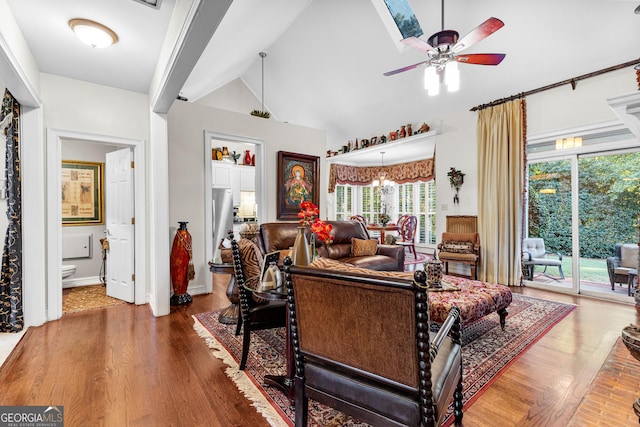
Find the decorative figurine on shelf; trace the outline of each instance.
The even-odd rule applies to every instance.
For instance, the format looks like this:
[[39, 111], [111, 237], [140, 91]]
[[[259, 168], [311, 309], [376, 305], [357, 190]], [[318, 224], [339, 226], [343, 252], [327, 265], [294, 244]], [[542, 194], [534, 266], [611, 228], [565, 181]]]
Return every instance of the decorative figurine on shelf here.
[[423, 123], [419, 129], [419, 132], [422, 133], [428, 132], [430, 128], [427, 124], [423, 122]]
[[411, 124], [407, 124], [407, 136], [412, 136], [413, 134], [412, 126]]
[[179, 227], [174, 238], [170, 259], [170, 273], [173, 289], [173, 295], [170, 300], [170, 305], [182, 305], [192, 302], [192, 297], [187, 293], [188, 281], [195, 279], [195, 270], [192, 261], [192, 238], [186, 227], [187, 222], [179, 222]]
[[392, 131], [394, 132], [390, 132], [389, 137], [389, 141], [393, 141], [398, 139], [398, 131]]
[[447, 174], [451, 185], [455, 190], [454, 200], [454, 204], [459, 204], [459, 199], [458, 194], [460, 186], [463, 184], [464, 175], [461, 171], [457, 170], [452, 166]]
[[245, 150], [244, 163], [246, 165], [251, 165], [251, 155], [250, 150]]
[[405, 125], [402, 125], [399, 134], [399, 138], [403, 138], [406, 137], [406, 130]]
[[382, 144], [386, 143], [387, 141], [387, 136], [385, 135], [381, 135], [380, 138], [379, 143]]

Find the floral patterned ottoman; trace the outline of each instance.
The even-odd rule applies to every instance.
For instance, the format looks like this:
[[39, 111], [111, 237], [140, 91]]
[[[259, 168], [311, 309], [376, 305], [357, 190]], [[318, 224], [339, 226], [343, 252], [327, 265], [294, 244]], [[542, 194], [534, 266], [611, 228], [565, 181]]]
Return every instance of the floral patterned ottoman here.
[[[431, 322], [442, 323], [453, 306], [460, 308], [462, 324], [467, 324], [496, 311], [500, 317], [500, 325], [504, 330], [506, 317], [508, 313], [506, 309], [512, 301], [512, 293], [508, 286], [484, 282], [461, 277], [445, 275], [442, 280], [445, 284], [443, 291], [429, 291], [430, 315]], [[337, 261], [327, 258], [319, 258], [308, 266], [316, 268], [346, 271], [368, 275], [384, 276], [413, 279], [413, 272], [373, 271]]]

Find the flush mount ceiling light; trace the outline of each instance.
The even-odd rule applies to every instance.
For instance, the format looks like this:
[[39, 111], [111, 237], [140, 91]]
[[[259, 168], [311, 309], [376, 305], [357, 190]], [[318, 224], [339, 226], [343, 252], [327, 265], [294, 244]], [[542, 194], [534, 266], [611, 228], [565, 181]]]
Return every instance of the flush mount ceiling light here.
[[97, 22], [88, 19], [74, 18], [68, 22], [69, 26], [82, 42], [94, 48], [104, 48], [110, 46], [118, 41], [118, 37], [114, 31], [107, 27]]

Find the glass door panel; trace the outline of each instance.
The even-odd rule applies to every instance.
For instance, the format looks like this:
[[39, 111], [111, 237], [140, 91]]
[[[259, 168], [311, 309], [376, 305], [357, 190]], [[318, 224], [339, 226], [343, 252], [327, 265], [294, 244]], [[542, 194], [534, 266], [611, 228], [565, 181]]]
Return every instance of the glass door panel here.
[[533, 281], [543, 283], [553, 287], [572, 288], [572, 159], [561, 159], [534, 163], [530, 163], [528, 169], [528, 237], [542, 238], [549, 258], [559, 259], [562, 255], [562, 268], [564, 275], [563, 279], [557, 266], [534, 265]]
[[[638, 230], [637, 225], [640, 195], [640, 152], [625, 153], [582, 156], [578, 158], [579, 185], [580, 281], [580, 288], [583, 293], [594, 293], [604, 296], [630, 298], [627, 282], [617, 280], [612, 290], [606, 259], [614, 254], [615, 243], [625, 243], [638, 244]], [[637, 268], [637, 259], [634, 263]]]

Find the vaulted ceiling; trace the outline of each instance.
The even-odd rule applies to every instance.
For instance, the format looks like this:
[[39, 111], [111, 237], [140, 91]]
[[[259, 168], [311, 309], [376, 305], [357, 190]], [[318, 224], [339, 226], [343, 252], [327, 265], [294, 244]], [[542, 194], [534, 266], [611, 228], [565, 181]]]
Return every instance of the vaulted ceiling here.
[[[371, 0], [233, 0], [203, 54], [182, 87], [181, 94], [192, 102], [239, 78], [261, 100], [263, 87], [265, 108], [272, 113], [272, 119], [326, 130], [329, 145], [381, 134], [407, 123], [436, 123], [443, 117], [455, 112], [467, 111], [473, 106], [635, 59], [640, 62], [640, 16], [633, 13], [640, 0], [541, 0], [533, 2], [506, 0], [445, 0], [445, 29], [456, 29], [462, 36], [491, 16], [500, 18], [506, 24], [503, 28], [469, 49], [464, 53], [506, 53], [506, 59], [497, 67], [460, 64], [461, 86], [458, 92], [429, 97], [423, 88], [423, 72], [419, 69], [384, 78], [383, 72], [422, 61], [426, 55], [414, 49], [399, 50], [382, 23]], [[144, 93], [148, 90], [168, 27], [184, 24], [170, 20], [175, 8], [188, 9], [192, 0], [161, 0], [159, 10], [131, 0], [0, 0], [7, 2], [42, 72], [54, 74]], [[80, 44], [67, 27], [68, 20], [77, 17], [92, 19], [111, 27], [120, 37], [119, 43], [107, 49], [92, 49]], [[425, 34], [423, 40], [441, 29], [441, 2], [437, 0], [412, 0], [412, 5]], [[262, 83], [260, 51], [268, 53], [264, 63], [264, 87]]]

